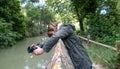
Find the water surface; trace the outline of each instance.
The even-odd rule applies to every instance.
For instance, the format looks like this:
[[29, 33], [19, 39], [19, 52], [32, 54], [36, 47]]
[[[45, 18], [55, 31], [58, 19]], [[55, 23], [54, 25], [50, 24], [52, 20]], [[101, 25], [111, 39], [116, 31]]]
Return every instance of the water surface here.
[[50, 53], [45, 53], [41, 55], [37, 56], [36, 56], [32, 54], [27, 53], [27, 47], [32, 44], [34, 43], [38, 43], [44, 40], [45, 38], [42, 36], [38, 37], [30, 38], [27, 38], [25, 39], [16, 43], [17, 44], [12, 47], [7, 49], [4, 49], [0, 50], [0, 69], [45, 69], [45, 65], [47, 64], [50, 57]]

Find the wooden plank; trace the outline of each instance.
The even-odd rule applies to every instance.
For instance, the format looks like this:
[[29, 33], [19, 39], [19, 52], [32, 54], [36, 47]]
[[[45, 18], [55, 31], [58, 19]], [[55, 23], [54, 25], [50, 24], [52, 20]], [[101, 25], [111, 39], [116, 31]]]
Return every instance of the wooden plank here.
[[[89, 42], [102, 46], [113, 50], [116, 51], [116, 48], [111, 46], [107, 45], [97, 42], [94, 41], [89, 39]], [[82, 39], [88, 41], [88, 39], [81, 36], [78, 36]]]
[[49, 62], [47, 66], [46, 65], [46, 69], [75, 69], [71, 60], [66, 49], [64, 44], [63, 44], [62, 40], [59, 40], [57, 44], [56, 45], [54, 52], [54, 55], [53, 53], [52, 57]]
[[117, 42], [116, 40], [116, 46], [118, 52], [120, 49], [120, 40], [118, 40]]
[[118, 69], [120, 69], [120, 60], [118, 63]]

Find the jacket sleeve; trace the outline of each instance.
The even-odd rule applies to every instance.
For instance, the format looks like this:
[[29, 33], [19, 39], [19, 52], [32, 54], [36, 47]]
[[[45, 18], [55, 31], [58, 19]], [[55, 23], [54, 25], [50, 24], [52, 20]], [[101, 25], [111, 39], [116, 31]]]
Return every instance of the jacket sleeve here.
[[49, 52], [55, 44], [56, 44], [58, 40], [66, 37], [72, 34], [74, 31], [72, 28], [66, 25], [64, 26], [63, 26], [52, 36], [44, 42], [43, 49], [47, 52]]

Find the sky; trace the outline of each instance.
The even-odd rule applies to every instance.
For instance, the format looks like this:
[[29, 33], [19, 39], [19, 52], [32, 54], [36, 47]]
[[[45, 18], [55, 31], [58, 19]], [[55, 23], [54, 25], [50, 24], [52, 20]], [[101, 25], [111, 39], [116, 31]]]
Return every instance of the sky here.
[[[45, 1], [47, 0], [39, 0], [39, 3], [35, 3], [36, 6], [41, 5], [45, 5]], [[23, 6], [27, 5], [26, 4], [26, 2], [21, 5]]]
[[44, 5], [45, 4], [45, 0], [40, 0], [40, 4]]

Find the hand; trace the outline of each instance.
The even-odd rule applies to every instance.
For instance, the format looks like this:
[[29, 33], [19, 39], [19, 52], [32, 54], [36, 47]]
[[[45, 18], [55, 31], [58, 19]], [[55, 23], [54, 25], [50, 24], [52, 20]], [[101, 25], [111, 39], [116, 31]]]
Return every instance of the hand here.
[[32, 53], [36, 55], [40, 55], [44, 53], [44, 49], [39, 47], [40, 46], [35, 46], [38, 48], [36, 49], [32, 52]]

